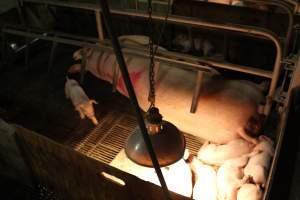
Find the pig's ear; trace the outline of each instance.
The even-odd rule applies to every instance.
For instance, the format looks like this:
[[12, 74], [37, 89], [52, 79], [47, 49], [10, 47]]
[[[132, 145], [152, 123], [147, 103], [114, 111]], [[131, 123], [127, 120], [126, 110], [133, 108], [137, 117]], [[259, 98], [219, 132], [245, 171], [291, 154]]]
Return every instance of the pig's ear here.
[[98, 102], [94, 100], [90, 100], [89, 102], [91, 105], [94, 104], [98, 104]]

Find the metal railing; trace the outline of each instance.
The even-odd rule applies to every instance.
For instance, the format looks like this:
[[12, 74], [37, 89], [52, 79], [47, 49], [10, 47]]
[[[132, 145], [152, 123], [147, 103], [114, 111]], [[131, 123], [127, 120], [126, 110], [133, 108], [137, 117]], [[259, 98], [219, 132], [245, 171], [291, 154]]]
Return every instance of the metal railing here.
[[[203, 70], [204, 66], [209, 66], [217, 68], [221, 68], [235, 71], [258, 76], [271, 79], [271, 81], [264, 112], [267, 116], [270, 113], [271, 107], [275, 94], [276, 87], [281, 67], [281, 61], [284, 54], [281, 45], [279, 37], [271, 31], [261, 28], [242, 25], [218, 23], [203, 21], [199, 19], [170, 15], [168, 19], [168, 23], [188, 26], [200, 28], [207, 28], [217, 30], [222, 30], [231, 31], [253, 37], [262, 38], [269, 40], [274, 43], [276, 50], [276, 56], [273, 71], [262, 70], [252, 67], [238, 65], [214, 60], [202, 57], [198, 57], [163, 51], [159, 51], [155, 58], [159, 60], [170, 62], [174, 62], [178, 64], [184, 64], [197, 70]], [[96, 4], [71, 2], [67, 2], [54, 0], [23, 0], [23, 2], [27, 2], [74, 8], [90, 10], [94, 11], [96, 14], [101, 12], [100, 6]], [[52, 41], [73, 44], [77, 46], [83, 46], [97, 47], [97, 45], [92, 45], [86, 42], [71, 41], [70, 39], [61, 38], [57, 35], [54, 37], [41, 35], [37, 33], [30, 33], [23, 31], [5, 28], [3, 29], [6, 33], [22, 35], [28, 37], [35, 37]], [[110, 13], [114, 14], [148, 19], [148, 14], [134, 10], [116, 10], [112, 9]], [[142, 56], [148, 56], [146, 49], [142, 51], [136, 47], [124, 50], [124, 53], [129, 53]], [[104, 37], [100, 30], [103, 30], [101, 22], [101, 18], [99, 13], [97, 23], [97, 28], [100, 42]], [[152, 16], [154, 20], [163, 21], [165, 16], [156, 14]], [[288, 10], [284, 5], [274, 1], [271, 2]], [[248, 0], [251, 1], [260, 1], [258, 0]], [[289, 17], [291, 20], [291, 16], [289, 13]], [[290, 31], [288, 31], [288, 35], [290, 35]]]

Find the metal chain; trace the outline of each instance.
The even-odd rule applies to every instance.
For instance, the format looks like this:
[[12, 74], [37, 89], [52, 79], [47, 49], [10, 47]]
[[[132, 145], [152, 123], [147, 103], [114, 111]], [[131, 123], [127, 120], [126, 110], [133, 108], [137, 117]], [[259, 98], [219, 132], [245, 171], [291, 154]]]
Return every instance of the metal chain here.
[[149, 93], [148, 100], [150, 103], [150, 108], [154, 107], [155, 105], [155, 82], [154, 65], [155, 67], [154, 58], [154, 41], [153, 43], [154, 35], [154, 31], [152, 15], [152, 0], [148, 0], [148, 12], [149, 16], [148, 21], [150, 29], [149, 42], [149, 52], [150, 56], [149, 73]]

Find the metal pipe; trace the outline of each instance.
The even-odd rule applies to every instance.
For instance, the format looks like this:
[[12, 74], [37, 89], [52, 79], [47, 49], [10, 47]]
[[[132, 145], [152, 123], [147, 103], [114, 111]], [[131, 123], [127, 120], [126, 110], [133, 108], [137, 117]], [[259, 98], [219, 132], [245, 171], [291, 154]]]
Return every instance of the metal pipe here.
[[27, 70], [29, 70], [29, 66], [30, 64], [29, 60], [30, 50], [30, 45], [31, 47], [30, 43], [30, 39], [28, 38], [27, 37], [25, 41], [27, 48], [25, 48], [25, 65]]
[[[175, 66], [181, 68], [183, 67], [188, 69], [199, 70], [208, 72], [211, 71], [211, 67], [207, 67], [209, 66], [236, 71], [249, 74], [272, 79], [273, 74], [271, 71], [263, 70], [250, 67], [233, 64], [225, 62], [217, 61], [208, 58], [202, 57], [204, 58], [187, 55], [184, 55], [180, 53], [158, 50], [155, 59], [158, 61], [162, 61], [179, 64], [182, 66]], [[61, 34], [65, 38], [61, 38], [59, 33], [55, 33], [56, 37], [39, 33], [35, 33], [31, 29], [30, 33], [20, 30], [15, 30], [11, 28], [4, 28], [2, 31], [11, 34], [19, 35], [21, 36], [37, 38], [49, 41], [55, 41], [61, 43], [77, 46], [85, 47], [89, 47], [97, 49], [103, 49], [107, 50], [112, 51], [112, 49], [108, 42], [104, 41], [98, 44], [94, 44], [99, 40], [90, 38], [82, 37], [77, 36], [71, 39], [65, 37], [71, 37], [71, 34]], [[149, 57], [148, 53], [146, 48], [134, 46], [126, 45], [122, 45], [125, 47], [122, 49], [123, 53], [145, 57]], [[85, 41], [73, 40], [75, 39], [80, 39]]]
[[294, 6], [294, 13], [297, 13], [298, 9], [298, 4], [299, 6], [298, 2], [297, 2], [293, 0], [282, 0]]
[[102, 7], [103, 15], [105, 24], [111, 39], [111, 40], [114, 50], [119, 66], [120, 69], [132, 104], [135, 110], [137, 119], [143, 138], [148, 150], [151, 159], [156, 172], [163, 190], [166, 199], [171, 199], [167, 186], [162, 173], [151, 142], [140, 108], [132, 85], [126, 65], [121, 49], [119, 42], [115, 35], [113, 31], [111, 16], [108, 6], [107, 1], [105, 0], [99, 0]]
[[101, 17], [101, 13], [97, 11], [94, 11], [95, 13], [96, 22], [98, 35], [99, 41], [103, 41], [104, 39], [103, 26]]
[[294, 22], [293, 12], [290, 8], [284, 1], [280, 0], [281, 1], [271, 0], [267, 1], [257, 0], [245, 0], [243, 1], [257, 3], [257, 4], [272, 5], [279, 7], [285, 11], [287, 13], [288, 17], [288, 26], [285, 38], [285, 44], [283, 50], [283, 55], [284, 57], [287, 56], [289, 47], [289, 44], [291, 39]]
[[84, 83], [84, 79], [86, 71], [87, 55], [87, 51], [86, 53], [85, 49], [83, 49], [82, 54], [82, 56], [80, 68], [80, 84], [83, 85]]
[[6, 35], [5, 32], [2, 31], [1, 36], [1, 60], [0, 64], [3, 64], [2, 65], [2, 66], [0, 65], [0, 71], [1, 69], [1, 67], [5, 67], [3, 66], [8, 63], [6, 63], [7, 61], [7, 60], [6, 51], [7, 53], [6, 48], [7, 43], [6, 39]]
[[[267, 100], [267, 104], [265, 107], [265, 114], [268, 115], [270, 111], [273, 98], [274, 99], [276, 86], [279, 76], [281, 64], [282, 55], [282, 50], [280, 42], [277, 36], [271, 32], [260, 28], [256, 28], [248, 26], [235, 25], [229, 24], [220, 24], [209, 22], [202, 21], [198, 19], [196, 20], [191, 18], [174, 16], [175, 15], [169, 15], [168, 21], [172, 23], [185, 25], [192, 26], [202, 27], [214, 29], [227, 30], [245, 34], [248, 35], [257, 36], [266, 38], [270, 40], [275, 44], [277, 52], [275, 62], [272, 78], [268, 95]], [[73, 7], [89, 9], [94, 10], [100, 10], [100, 7], [93, 5], [81, 3], [72, 4], [60, 2], [53, 0], [45, 0], [42, 2], [46, 2], [49, 4], [61, 6]], [[146, 18], [148, 17], [146, 13], [136, 12], [132, 12], [117, 10], [110, 11], [115, 14], [125, 15], [130, 16]], [[153, 15], [152, 18], [156, 20], [164, 20], [166, 17], [159, 15]], [[29, 2], [34, 2], [41, 3], [36, 0], [23, 0]]]
[[[188, 66], [195, 68], [198, 70], [206, 71], [210, 71], [210, 68], [203, 66], [204, 64], [217, 67], [243, 72], [264, 77], [268, 78], [272, 78], [271, 84], [267, 99], [267, 103], [265, 107], [265, 114], [268, 115], [270, 111], [273, 98], [274, 98], [276, 86], [280, 70], [280, 64], [281, 52], [278, 52], [280, 56], [277, 56], [276, 61], [276, 65], [274, 73], [268, 71], [235, 65], [227, 63], [214, 61], [212, 60], [204, 59], [188, 56], [181, 57], [181, 59], [192, 61], [190, 62], [185, 61], [178, 59], [174, 59], [168, 58], [167, 56], [172, 57], [174, 55], [179, 55], [181, 54], [170, 52], [164, 52], [158, 51], [158, 53], [155, 57], [155, 59], [163, 61], [171, 62]], [[75, 41], [71, 39], [61, 38], [48, 36], [40, 34], [30, 33], [23, 31], [11, 30], [4, 27], [3, 32], [30, 37], [38, 38], [50, 41], [55, 41], [61, 43], [85, 47], [83, 46], [88, 46], [94, 48], [101, 48], [109, 50], [112, 50], [111, 47], [99, 44], [99, 45], [86, 42], [79, 41]], [[125, 53], [143, 56], [148, 56], [147, 51], [143, 51], [139, 50], [139, 51], [127, 49], [123, 49], [124, 54]], [[277, 48], [278, 50], [281, 44], [277, 43]], [[158, 55], [161, 54], [166, 56], [166, 57]], [[279, 62], [279, 68], [277, 67]], [[198, 62], [199, 64], [195, 64]]]
[[138, 10], [139, 6], [138, 0], [135, 0], [135, 9]]
[[27, 24], [25, 22], [25, 18], [24, 17], [22, 7], [21, 9], [22, 3], [19, 1], [21, 0], [15, 0], [16, 2], [16, 7], [20, 21], [22, 25], [23, 25]]
[[204, 74], [204, 72], [198, 71], [196, 79], [196, 83], [193, 97], [192, 102], [192, 104], [190, 110], [191, 113], [195, 113], [195, 112], [197, 108], [199, 98], [201, 90]]
[[271, 183], [272, 183], [275, 176], [275, 174], [278, 164], [280, 154], [283, 142], [285, 131], [286, 133], [286, 127], [287, 121], [289, 114], [290, 108], [292, 103], [290, 99], [288, 99], [284, 109], [285, 111], [281, 116], [281, 118], [279, 122], [280, 125], [279, 126], [278, 135], [276, 139], [277, 143], [275, 150], [275, 154], [274, 154], [270, 169], [270, 170], [266, 184], [263, 199], [269, 199], [270, 194], [272, 187]]
[[53, 42], [52, 45], [50, 53], [50, 56], [48, 64], [48, 68], [47, 72], [50, 73], [51, 69], [53, 66], [55, 56], [56, 52], [56, 49], [58, 44], [57, 42]]

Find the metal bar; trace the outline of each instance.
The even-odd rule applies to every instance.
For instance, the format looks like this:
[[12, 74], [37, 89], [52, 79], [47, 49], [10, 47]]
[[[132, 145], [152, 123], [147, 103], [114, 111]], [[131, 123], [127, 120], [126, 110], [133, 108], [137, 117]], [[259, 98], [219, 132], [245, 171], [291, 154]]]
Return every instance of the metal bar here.
[[251, 2], [259, 4], [269, 5], [273, 5], [282, 9], [287, 13], [288, 17], [288, 26], [285, 38], [285, 44], [283, 50], [283, 55], [284, 57], [287, 56], [290, 42], [291, 39], [294, 22], [293, 12], [290, 7], [290, 6], [285, 3], [284, 1], [280, 0], [281, 1], [273, 0], [274, 1], [270, 0], [266, 1], [260, 0], [243, 0], [246, 1]]
[[20, 20], [22, 25], [25, 25], [25, 20], [21, 6], [22, 5], [20, 1], [21, 0], [16, 0], [16, 6], [18, 14]]
[[299, 6], [298, 2], [297, 2], [293, 0], [282, 0], [294, 6], [294, 12], [295, 14], [298, 10], [298, 4]]
[[228, 50], [229, 46], [228, 48], [229, 44], [228, 46], [229, 42], [228, 44], [229, 36], [227, 33], [224, 33], [223, 49], [222, 54], [223, 52], [224, 59], [227, 60], [228, 56]]
[[7, 63], [6, 50], [6, 36], [5, 32], [2, 31], [1, 36], [1, 61], [3, 66], [2, 66], [3, 68], [6, 63], [7, 65], [6, 61]]
[[160, 166], [157, 159], [149, 136], [146, 127], [140, 108], [134, 91], [124, 59], [119, 42], [115, 35], [113, 31], [111, 16], [108, 6], [108, 5], [106, 0], [99, 0], [102, 8], [104, 20], [107, 29], [110, 36], [111, 40], [114, 50], [119, 66], [120, 69], [132, 104], [135, 110], [137, 119], [144, 141], [146, 145], [154, 167], [163, 190], [166, 199], [171, 199], [167, 186], [160, 168]]
[[[282, 52], [282, 48], [279, 40], [277, 36], [273, 33], [269, 31], [265, 30], [261, 28], [256, 28], [248, 26], [235, 25], [229, 24], [221, 24], [209, 22], [202, 21], [198, 19], [196, 20], [191, 18], [174, 16], [175, 15], [170, 15], [167, 22], [178, 24], [178, 23], [184, 25], [209, 28], [232, 31], [248, 35], [262, 37], [266, 38], [270, 40], [275, 44], [277, 52], [275, 62], [273, 74], [267, 99], [267, 103], [265, 107], [265, 114], [268, 115], [270, 111], [272, 103], [275, 93], [276, 86], [279, 76], [281, 66]], [[137, 12], [133, 12], [117, 10], [110, 11], [115, 14], [125, 15], [130, 16], [146, 18], [149, 16], [145, 13]], [[68, 7], [72, 6], [80, 8], [86, 8], [94, 10], [101, 8], [94, 5], [92, 7], [87, 4], [71, 4], [68, 1], [67, 6], [65, 2], [64, 5]], [[58, 2], [54, 0], [44, 0], [44, 2], [48, 2], [48, 4], [62, 5], [62, 2]], [[152, 18], [156, 20], [165, 20], [164, 16], [160, 15], [153, 15]], [[30, 2], [37, 2], [37, 0], [24, 0]]]
[[272, 183], [275, 176], [275, 173], [277, 169], [278, 163], [279, 158], [285, 133], [286, 129], [287, 120], [289, 115], [289, 111], [292, 103], [289, 97], [285, 106], [285, 110], [281, 116], [279, 128], [278, 133], [278, 137], [276, 138], [277, 142], [276, 148], [275, 149], [275, 153], [273, 157], [273, 158], [269, 172], [268, 178], [266, 184], [267, 182], [265, 189], [266, 187], [264, 194], [263, 199], [270, 199], [270, 194], [272, 187], [271, 183]]
[[50, 54], [48, 66], [48, 71], [47, 69], [48, 73], [52, 70], [51, 69], [53, 66], [55, 56], [56, 48], [58, 44], [57, 42], [53, 42], [52, 45]]
[[117, 90], [117, 85], [119, 74], [119, 69], [117, 65], [114, 65], [113, 68], [113, 73], [112, 88], [112, 92], [114, 92], [114, 94]]
[[138, 0], [135, 0], [135, 7], [136, 11], [137, 11], [139, 7], [139, 3]]
[[198, 71], [196, 79], [196, 84], [193, 97], [192, 102], [192, 103], [190, 111], [191, 113], [195, 113], [196, 109], [197, 109], [198, 101], [201, 90], [202, 84], [204, 73], [205, 72]]
[[[184, 58], [186, 59], [190, 58], [194, 58], [194, 61], [202, 63], [202, 65], [198, 65], [190, 63], [186, 64], [190, 66], [195, 66], [199, 69], [203, 69], [203, 63], [209, 65], [209, 66], [222, 67], [224, 68], [251, 74], [256, 75], [260, 75], [263, 77], [271, 77], [272, 81], [271, 82], [269, 91], [267, 99], [267, 104], [265, 107], [265, 114], [268, 115], [270, 111], [271, 107], [272, 101], [275, 95], [276, 85], [278, 80], [281, 67], [282, 51], [281, 45], [278, 37], [271, 32], [267, 31], [263, 29], [245, 29], [238, 26], [232, 27], [228, 25], [214, 24], [207, 22], [203, 22], [203, 25], [207, 27], [214, 27], [222, 29], [222, 27], [228, 30], [257, 35], [263, 36], [271, 40], [275, 45], [277, 50], [275, 64], [274, 68], [273, 73], [268, 72], [270, 71], [261, 70], [249, 67], [244, 67], [242, 66], [237, 68], [235, 67], [239, 65], [230, 64], [223, 62], [219, 62], [208, 59], [201, 59], [185, 55]], [[42, 39], [53, 41], [55, 40], [62, 43], [65, 43], [77, 46], [88, 46], [98, 48], [102, 44], [97, 45], [86, 42], [75, 41], [71, 39], [60, 38], [56, 38], [42, 35], [38, 34], [27, 33], [23, 31], [10, 30], [6, 28], [2, 30], [12, 34], [22, 35], [29, 37], [36, 37]], [[131, 50], [131, 53], [144, 56], [148, 56], [147, 51], [143, 52], [139, 52]], [[160, 57], [157, 55], [155, 58], [167, 61], [168, 59], [170, 62], [171, 59], [167, 57]], [[176, 55], [172, 52], [158, 51], [158, 53], [163, 53], [166, 55]], [[189, 24], [189, 20], [183, 18], [179, 18], [181, 22]], [[174, 59], [172, 60], [176, 63], [187, 63], [184, 61], [179, 61]], [[112, 50], [112, 49], [104, 45], [100, 47]], [[123, 51], [129, 53], [130, 50], [126, 49]], [[200, 24], [200, 21], [194, 22]], [[157, 17], [156, 15], [152, 18]]]
[[97, 29], [99, 41], [103, 41], [104, 39], [103, 26], [101, 17], [101, 13], [97, 11], [95, 11], [95, 14]]
[[31, 45], [30, 40], [29, 38], [26, 38], [26, 43], [25, 41], [27, 48], [25, 48], [25, 65], [27, 70], [29, 70], [29, 62], [30, 48]]
[[87, 51], [86, 53], [85, 49], [83, 49], [82, 54], [81, 64], [80, 73], [80, 84], [83, 85], [84, 83], [84, 79], [86, 70], [87, 56]]
[[[186, 25], [216, 29], [233, 31], [236, 32], [243, 33], [247, 35], [251, 35], [262, 36], [272, 41], [275, 45], [277, 50], [276, 55], [275, 63], [273, 71], [272, 80], [270, 86], [269, 92], [267, 98], [264, 114], [268, 115], [270, 112], [272, 104], [275, 94], [276, 87], [281, 67], [282, 52], [282, 48], [279, 40], [277, 36], [271, 32], [260, 28], [256, 28], [237, 25], [219, 24], [197, 20], [197, 21], [189, 19], [189, 18], [170, 16], [168, 19], [169, 22], [178, 23]], [[126, 11], [118, 11], [114, 14], [131, 14], [131, 15], [145, 18], [148, 16], [143, 13], [129, 13]], [[164, 16], [154, 15], [151, 17], [158, 20], [163, 20]]]
[[[179, 64], [183, 65], [175, 67], [183, 67], [189, 69], [195, 69], [210, 72], [211, 68], [206, 66], [212, 66], [218, 68], [226, 69], [240, 72], [258, 76], [268, 78], [272, 78], [273, 75], [271, 71], [263, 70], [229, 63], [225, 62], [217, 61], [207, 58], [203, 57], [204, 58], [187, 55], [184, 55], [180, 53], [158, 50], [155, 59], [159, 61], [162, 61]], [[79, 41], [72, 39], [66, 38], [67, 36], [71, 37], [71, 34], [63, 34], [64, 38], [60, 38], [60, 33], [55, 33], [56, 37], [53, 37], [44, 33], [35, 33], [32, 30], [28, 33], [24, 31], [16, 30], [10, 28], [6, 28], [2, 31], [11, 34], [19, 35], [21, 36], [37, 38], [49, 41], [55, 41], [59, 43], [67, 44], [71, 45], [84, 47], [84, 46], [98, 49], [102, 49], [113, 51], [109, 43], [105, 41], [98, 44], [93, 43], [98, 41], [94, 39], [76, 36], [75, 39], [80, 39], [85, 41]], [[147, 49], [141, 47], [126, 45], [122, 45], [127, 49], [122, 49], [123, 53], [141, 56], [144, 57], [149, 57]]]

